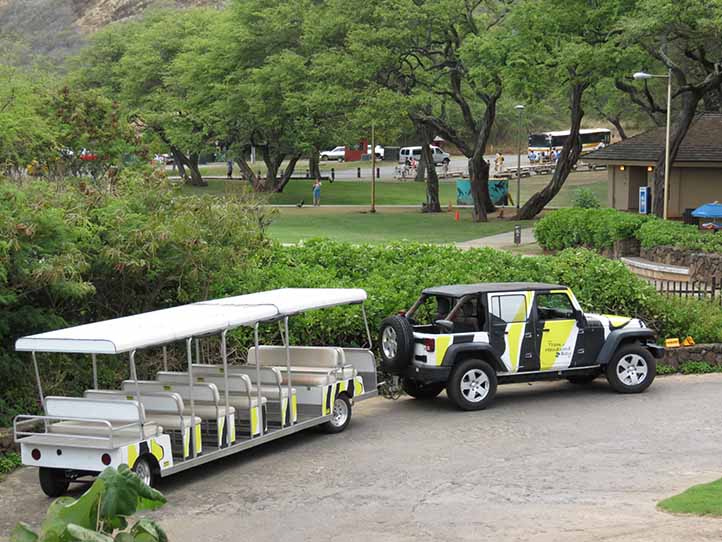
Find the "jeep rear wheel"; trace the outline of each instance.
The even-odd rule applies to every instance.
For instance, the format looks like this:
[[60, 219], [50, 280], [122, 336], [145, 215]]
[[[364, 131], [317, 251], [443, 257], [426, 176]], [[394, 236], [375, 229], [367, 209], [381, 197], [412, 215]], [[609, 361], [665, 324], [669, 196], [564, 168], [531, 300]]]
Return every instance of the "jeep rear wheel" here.
[[405, 317], [399, 316], [392, 316], [383, 320], [380, 328], [381, 366], [384, 371], [397, 375], [401, 374], [411, 361], [414, 345], [413, 328], [410, 322]]
[[606, 376], [611, 388], [620, 393], [640, 393], [650, 386], [656, 375], [656, 363], [654, 358], [648, 350], [639, 345], [635, 344], [623, 347], [618, 350], [608, 364], [606, 370]]
[[423, 400], [432, 399], [438, 396], [442, 392], [445, 387], [445, 383], [429, 383], [425, 384], [413, 379], [405, 378], [402, 381], [402, 388], [406, 394], [416, 399]]
[[452, 372], [447, 385], [447, 394], [454, 404], [459, 408], [467, 411], [485, 409], [493, 399], [497, 388], [497, 379], [495, 370], [485, 361], [474, 359], [468, 359], [459, 363]]

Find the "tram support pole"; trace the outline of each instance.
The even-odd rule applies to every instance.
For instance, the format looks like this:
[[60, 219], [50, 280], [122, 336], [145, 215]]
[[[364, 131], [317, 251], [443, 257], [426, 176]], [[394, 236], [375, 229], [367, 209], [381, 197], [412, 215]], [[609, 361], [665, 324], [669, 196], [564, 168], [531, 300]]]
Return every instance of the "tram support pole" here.
[[263, 436], [265, 432], [264, 429], [265, 419], [263, 415], [261, 385], [260, 365], [259, 342], [259, 325], [257, 321], [254, 326], [254, 340], [255, 352], [256, 374], [257, 396], [257, 403], [259, 423], [259, 428], [260, 436]]
[[92, 355], [91, 353], [92, 365], [93, 387], [94, 390], [98, 390], [98, 386], [97, 363], [97, 358], [95, 353], [93, 353]]
[[227, 351], [227, 334], [228, 330], [226, 329], [221, 334], [221, 353], [223, 365], [224, 377], [224, 386], [225, 406], [226, 410], [225, 413], [226, 435], [227, 446], [230, 446], [231, 442], [230, 436], [231, 434], [230, 420], [229, 389], [228, 374]]
[[196, 451], [197, 447], [195, 432], [195, 408], [193, 394], [193, 383], [192, 366], [193, 362], [192, 351], [192, 338], [186, 339], [188, 375], [190, 390], [191, 421], [190, 433], [190, 439], [192, 450], [192, 456], [194, 459], [197, 455]]
[[284, 341], [286, 353], [288, 395], [288, 407], [287, 405], [289, 425], [293, 425], [295, 423], [292, 419], [293, 410], [292, 406], [293, 402], [292, 389], [291, 374], [290, 351], [290, 342], [288, 318], [287, 315], [284, 319], [285, 340]]

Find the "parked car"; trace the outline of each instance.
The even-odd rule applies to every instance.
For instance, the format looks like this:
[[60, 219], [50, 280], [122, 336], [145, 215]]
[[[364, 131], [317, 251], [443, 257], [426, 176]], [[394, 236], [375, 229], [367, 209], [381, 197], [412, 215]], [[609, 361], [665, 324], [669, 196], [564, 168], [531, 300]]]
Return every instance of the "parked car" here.
[[[376, 159], [379, 160], [384, 160], [385, 154], [384, 148], [380, 145], [376, 145], [375, 148]], [[367, 154], [371, 155], [371, 147], [369, 144], [367, 147]]]
[[[411, 147], [401, 147], [399, 154], [399, 163], [403, 164], [408, 159], [415, 158], [418, 162], [421, 158], [421, 146], [415, 146]], [[446, 164], [450, 163], [450, 155], [437, 146], [432, 145], [431, 148], [435, 166], [436, 165]]]
[[570, 288], [560, 285], [533, 283], [484, 283], [426, 288], [408, 312], [386, 318], [380, 327], [381, 369], [399, 379], [405, 393], [420, 399], [434, 398], [445, 388], [450, 400], [463, 411], [484, 409], [493, 400], [498, 384], [553, 379], [566, 379], [575, 384], [588, 384], [604, 373], [611, 388], [620, 393], [640, 393], [650, 386], [656, 375], [656, 360], [662, 357], [664, 349], [654, 343], [655, 333], [637, 318], [584, 313]]
[[323, 151], [320, 153], [320, 157], [321, 161], [336, 160], [340, 162], [344, 161], [345, 155], [345, 146], [338, 146], [331, 150]]

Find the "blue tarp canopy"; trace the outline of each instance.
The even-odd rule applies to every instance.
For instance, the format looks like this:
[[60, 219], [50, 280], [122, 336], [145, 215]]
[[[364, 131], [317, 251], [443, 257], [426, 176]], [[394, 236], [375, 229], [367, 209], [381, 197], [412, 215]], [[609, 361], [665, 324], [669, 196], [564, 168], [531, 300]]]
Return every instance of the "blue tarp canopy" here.
[[709, 204], [705, 204], [699, 207], [692, 212], [692, 216], [697, 218], [716, 219], [722, 219], [722, 203], [711, 203]]

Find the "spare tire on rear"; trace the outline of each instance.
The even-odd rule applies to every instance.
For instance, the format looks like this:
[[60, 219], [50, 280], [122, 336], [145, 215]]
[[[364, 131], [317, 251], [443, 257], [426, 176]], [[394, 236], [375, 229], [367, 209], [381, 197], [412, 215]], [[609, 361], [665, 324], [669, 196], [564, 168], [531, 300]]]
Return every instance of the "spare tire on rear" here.
[[383, 370], [389, 373], [397, 375], [402, 374], [411, 361], [413, 355], [414, 347], [413, 327], [406, 317], [396, 315], [384, 319], [380, 327], [380, 337], [379, 341], [381, 352], [381, 366]]

